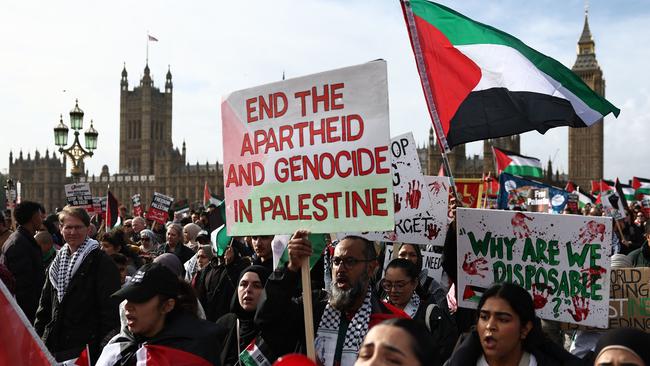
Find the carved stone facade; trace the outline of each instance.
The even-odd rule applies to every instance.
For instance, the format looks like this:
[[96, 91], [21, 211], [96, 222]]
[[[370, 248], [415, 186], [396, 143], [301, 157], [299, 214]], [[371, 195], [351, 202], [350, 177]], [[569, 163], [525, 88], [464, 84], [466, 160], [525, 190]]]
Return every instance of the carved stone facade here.
[[[131, 195], [140, 193], [143, 206], [148, 207], [155, 191], [174, 197], [177, 201], [185, 199], [190, 203], [202, 202], [204, 183], [208, 183], [212, 193], [223, 196], [223, 168], [219, 162], [190, 165], [186, 160], [186, 145], [184, 141], [181, 150], [172, 146], [172, 76], [170, 71], [167, 72], [164, 92], [154, 86], [148, 64], [139, 85], [129, 91], [126, 68], [122, 69], [120, 88], [120, 134], [119, 173], [111, 175], [106, 164], [99, 175], [86, 175], [80, 178], [80, 182], [89, 182], [94, 196], [105, 196], [109, 184], [111, 191], [119, 201], [131, 210]], [[72, 178], [66, 176], [66, 162], [52, 154], [51, 158], [48, 151], [43, 159], [37, 150], [33, 160], [29, 154], [25, 160], [21, 152], [19, 158], [15, 160], [10, 153], [9, 177], [22, 182], [22, 199], [42, 202], [48, 212], [65, 205], [64, 185], [72, 182]]]
[[[603, 123], [602, 119], [588, 128], [569, 128], [569, 179], [579, 186], [588, 187], [591, 180], [599, 180], [603, 178], [604, 160], [604, 146]], [[590, 31], [587, 14], [585, 14], [584, 27], [578, 43], [578, 53], [576, 61], [572, 69], [586, 84], [600, 95], [605, 97], [605, 82], [602, 71], [596, 59], [595, 52], [595, 44]]]

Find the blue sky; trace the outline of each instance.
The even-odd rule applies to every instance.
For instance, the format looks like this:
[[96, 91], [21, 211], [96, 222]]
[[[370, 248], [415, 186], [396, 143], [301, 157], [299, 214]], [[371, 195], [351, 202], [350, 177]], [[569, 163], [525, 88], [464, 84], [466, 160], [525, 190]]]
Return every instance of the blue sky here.
[[[150, 64], [155, 84], [163, 87], [165, 74], [170, 64], [174, 82], [173, 133], [175, 146], [187, 141], [189, 162], [222, 160], [219, 104], [222, 95], [235, 90], [279, 80], [284, 70], [288, 78], [383, 58], [388, 61], [391, 135], [413, 131], [418, 141], [425, 142], [430, 123], [398, 1], [257, 1], [235, 2], [196, 1], [192, 2], [115, 0], [111, 2], [69, 1], [54, 3], [30, 1], [5, 2], [0, 13], [0, 43], [4, 46], [0, 62], [0, 171], [7, 172], [9, 152], [54, 149], [52, 130], [62, 112], [66, 118], [77, 97], [86, 114], [86, 128], [91, 118], [100, 134], [96, 155], [86, 163], [90, 172], [97, 174], [105, 163], [114, 174], [118, 165], [119, 86], [121, 66], [126, 62], [130, 86], [137, 84], [144, 68], [147, 30], [160, 41], [150, 45]], [[607, 117], [605, 121], [605, 175], [627, 179], [634, 175], [650, 177], [650, 149], [646, 141], [650, 131], [650, 72], [647, 66], [650, 54], [646, 44], [650, 34], [650, 5], [645, 1], [590, 1], [590, 26], [596, 42], [597, 57], [606, 78], [607, 98], [622, 110], [620, 118]], [[514, 35], [529, 45], [570, 67], [575, 60], [576, 44], [583, 25], [585, 1], [441, 1], [468, 16]], [[533, 131], [522, 137], [522, 153], [545, 160], [556, 155], [553, 165], [567, 171], [567, 128], [557, 128], [542, 136]], [[468, 145], [468, 153], [481, 153], [481, 143]]]

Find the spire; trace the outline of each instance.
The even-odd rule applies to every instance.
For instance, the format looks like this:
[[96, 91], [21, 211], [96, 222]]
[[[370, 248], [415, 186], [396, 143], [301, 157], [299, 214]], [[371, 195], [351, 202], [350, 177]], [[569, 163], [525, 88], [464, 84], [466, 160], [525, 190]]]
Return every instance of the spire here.
[[168, 93], [171, 93], [173, 87], [172, 80], [172, 75], [170, 69], [170, 65], [168, 65], [168, 71], [166, 75], [165, 91]]
[[578, 43], [580, 44], [585, 43], [593, 42], [593, 40], [589, 26], [588, 19], [588, 4], [585, 8], [585, 16], [584, 21], [583, 30]]
[[128, 81], [127, 76], [128, 74], [126, 70], [125, 63], [124, 64], [123, 69], [121, 73], [121, 89], [125, 91], [128, 89]]
[[123, 69], [121, 75], [124, 78], [126, 78], [128, 74], [127, 73], [126, 67], [125, 65], [125, 61], [124, 63], [123, 66], [124, 64]]
[[589, 25], [588, 18], [588, 5], [586, 4], [585, 8], [584, 23], [582, 32], [578, 41], [578, 51], [577, 58], [572, 69], [573, 71], [588, 70], [593, 70], [600, 69], [595, 55], [595, 45]]

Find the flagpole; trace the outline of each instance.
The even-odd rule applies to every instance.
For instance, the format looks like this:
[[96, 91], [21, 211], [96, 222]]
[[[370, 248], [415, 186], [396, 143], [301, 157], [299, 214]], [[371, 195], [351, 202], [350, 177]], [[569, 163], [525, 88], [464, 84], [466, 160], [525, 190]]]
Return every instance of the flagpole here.
[[433, 98], [433, 93], [430, 86], [426, 72], [427, 68], [421, 49], [413, 12], [411, 8], [409, 0], [400, 0], [404, 12], [408, 27], [408, 31], [412, 44], [420, 78], [430, 115], [432, 119], [433, 125], [441, 152], [442, 160], [446, 172], [449, 178], [452, 192], [456, 200], [457, 207], [462, 207], [463, 205], [457, 192], [453, 175], [450, 166], [447, 153], [451, 152], [439, 118]]
[[149, 34], [147, 30], [147, 34], [146, 51], [146, 63], [148, 66], [148, 59], [149, 43]]

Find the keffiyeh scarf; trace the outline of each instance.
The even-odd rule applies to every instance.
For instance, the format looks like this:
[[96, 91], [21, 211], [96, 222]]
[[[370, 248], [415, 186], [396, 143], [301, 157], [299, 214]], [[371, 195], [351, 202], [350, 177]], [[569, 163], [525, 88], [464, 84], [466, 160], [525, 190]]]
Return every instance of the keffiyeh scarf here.
[[414, 318], [415, 315], [420, 305], [421, 301], [419, 295], [416, 294], [418, 293], [413, 292], [413, 294], [408, 304], [404, 307], [404, 312], [412, 318]]
[[58, 301], [61, 302], [64, 296], [68, 286], [72, 278], [89, 253], [99, 248], [99, 243], [95, 240], [87, 237], [85, 240], [74, 253], [70, 253], [70, 246], [66, 243], [57, 254], [57, 255], [53, 261], [49, 271], [49, 278], [54, 288], [56, 289]]
[[[333, 366], [334, 360], [338, 338], [340, 322], [341, 317], [346, 315], [327, 304], [319, 324], [315, 341], [316, 356], [322, 366]], [[350, 322], [346, 331], [341, 357], [341, 366], [353, 365], [357, 358], [361, 343], [367, 333], [369, 328], [370, 316], [372, 311], [371, 300], [371, 290], [368, 288], [363, 304], [355, 314]]]

